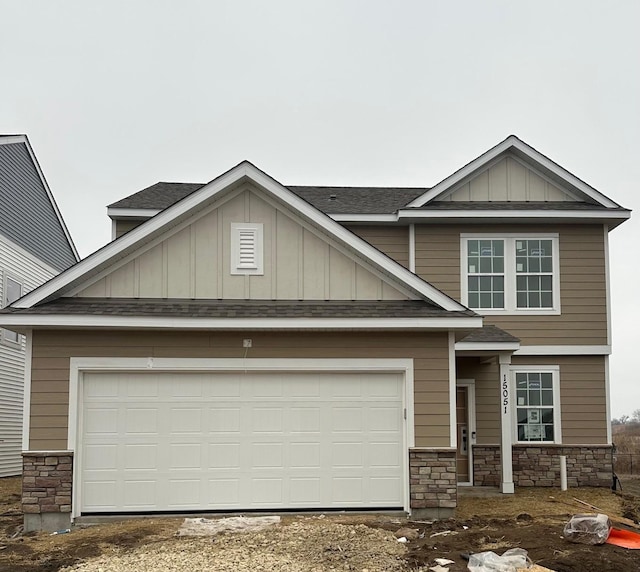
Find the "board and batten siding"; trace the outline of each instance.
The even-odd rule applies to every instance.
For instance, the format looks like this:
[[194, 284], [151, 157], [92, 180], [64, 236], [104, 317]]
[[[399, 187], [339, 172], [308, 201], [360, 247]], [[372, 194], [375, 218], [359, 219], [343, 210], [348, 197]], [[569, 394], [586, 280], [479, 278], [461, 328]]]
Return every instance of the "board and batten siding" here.
[[[408, 298], [386, 280], [365, 267], [363, 261], [346, 253], [318, 230], [302, 223], [293, 213], [278, 208], [260, 196], [258, 192], [247, 187], [219, 207], [203, 211], [182, 228], [167, 232], [164, 238], [146, 245], [76, 295], [85, 297], [228, 299], [349, 300], [395, 300]], [[231, 223], [258, 223], [263, 225], [264, 275], [231, 275]]]
[[63, 450], [67, 448], [67, 437], [69, 402], [69, 372], [70, 357], [152, 357], [175, 358], [240, 358], [245, 356], [242, 339], [252, 338], [252, 347], [246, 355], [249, 358], [377, 358], [413, 358], [414, 364], [415, 441], [417, 447], [448, 447], [450, 442], [449, 431], [449, 387], [448, 336], [446, 332], [430, 333], [296, 333], [232, 332], [212, 333], [198, 332], [130, 332], [59, 331], [33, 331], [30, 450]]
[[[512, 361], [512, 368], [521, 365], [559, 366], [562, 431], [562, 443], [568, 445], [584, 445], [607, 444], [606, 388], [605, 377], [605, 356], [513, 356]], [[497, 364], [480, 364], [477, 358], [458, 358], [457, 373], [459, 379], [475, 379], [476, 396], [477, 445], [494, 445], [500, 443], [500, 412], [499, 369]]]
[[[5, 340], [4, 330], [0, 329], [0, 477], [20, 474], [22, 470], [22, 417], [24, 393], [25, 337], [20, 335], [18, 344]], [[22, 284], [24, 294], [53, 277], [56, 273], [53, 269], [45, 267], [30, 255], [19, 249], [0, 235], [0, 300], [4, 301], [5, 276], [8, 276]]]
[[406, 268], [409, 268], [409, 226], [403, 226], [361, 225], [345, 225], [346, 228]]
[[601, 225], [566, 225], [416, 225], [416, 273], [423, 278], [455, 299], [461, 300], [460, 237], [462, 233], [494, 234], [498, 236], [503, 233], [558, 233], [559, 239], [561, 315], [490, 315], [485, 318], [485, 324], [493, 324], [520, 338], [522, 345], [607, 345], [607, 320], [604, 231]]
[[463, 183], [439, 201], [504, 201], [519, 202], [532, 201], [571, 202], [576, 200], [558, 187], [539, 175], [533, 170], [512, 157], [505, 157], [490, 166], [474, 177]]

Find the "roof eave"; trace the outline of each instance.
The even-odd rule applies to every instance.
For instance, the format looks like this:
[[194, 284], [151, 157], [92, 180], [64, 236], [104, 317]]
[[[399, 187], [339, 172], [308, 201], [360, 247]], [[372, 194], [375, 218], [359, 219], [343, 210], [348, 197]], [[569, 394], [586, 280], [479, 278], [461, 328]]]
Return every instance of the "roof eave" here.
[[483, 318], [479, 316], [432, 317], [416, 318], [285, 318], [221, 318], [148, 316], [122, 316], [51, 314], [44, 315], [15, 313], [13, 314], [0, 314], [0, 326], [22, 333], [35, 329], [84, 329], [191, 330], [259, 331], [270, 330], [378, 330], [383, 331], [418, 330], [445, 331], [481, 328], [483, 324]]

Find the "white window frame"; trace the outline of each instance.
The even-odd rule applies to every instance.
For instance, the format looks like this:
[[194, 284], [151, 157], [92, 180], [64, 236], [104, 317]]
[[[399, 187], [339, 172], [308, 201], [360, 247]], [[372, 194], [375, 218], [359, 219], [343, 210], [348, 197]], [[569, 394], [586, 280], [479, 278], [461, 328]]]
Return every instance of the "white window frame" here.
[[[231, 223], [230, 231], [231, 235], [231, 275], [264, 275], [264, 262], [263, 223]], [[240, 256], [241, 248], [241, 235], [245, 233], [249, 233], [253, 236], [254, 246], [254, 256], [253, 263], [247, 264], [242, 261]]]
[[[9, 305], [4, 303], [6, 299], [8, 288], [8, 281], [10, 280], [20, 286], [20, 294], [16, 300], [20, 298], [24, 295], [24, 282], [19, 279], [15, 276], [10, 274], [5, 271], [4, 273], [2, 299], [2, 307], [5, 307]], [[2, 329], [2, 341], [10, 345], [20, 346], [22, 342], [22, 336], [19, 334], [10, 330]]]
[[[468, 276], [467, 245], [469, 240], [502, 240], [504, 244], [504, 309], [484, 308], [472, 308], [482, 315], [561, 315], [559, 244], [559, 233], [461, 233], [460, 245], [461, 302], [468, 307]], [[552, 240], [552, 266], [553, 308], [516, 308], [516, 277], [517, 279], [515, 245], [517, 240]]]
[[[509, 372], [512, 400], [513, 413], [512, 418], [512, 426], [513, 444], [543, 445], [548, 444], [562, 444], [562, 438], [561, 406], [560, 395], [560, 369], [559, 365], [514, 365], [509, 368]], [[518, 410], [517, 396], [516, 373], [548, 373], [552, 374], [553, 399], [554, 431], [554, 441], [519, 441], [517, 427], [517, 408]]]

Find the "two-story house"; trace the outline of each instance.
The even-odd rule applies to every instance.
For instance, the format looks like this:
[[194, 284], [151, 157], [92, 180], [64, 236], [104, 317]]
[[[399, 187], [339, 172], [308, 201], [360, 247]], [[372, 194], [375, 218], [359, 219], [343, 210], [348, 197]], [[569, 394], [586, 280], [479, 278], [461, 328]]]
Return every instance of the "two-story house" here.
[[[0, 307], [6, 306], [75, 263], [79, 259], [76, 250], [27, 137], [23, 135], [0, 135]], [[0, 477], [18, 475], [22, 470], [22, 441], [23, 419], [22, 413], [25, 367], [25, 336], [3, 328], [0, 332]]]
[[[402, 509], [416, 516], [447, 516], [455, 509], [459, 484], [499, 485], [504, 493], [514, 493], [514, 487], [558, 484], [560, 455], [567, 458], [569, 486], [611, 484], [608, 358], [610, 351], [607, 233], [630, 216], [627, 211], [513, 135], [432, 188], [285, 187], [246, 161], [206, 184], [158, 183], [110, 206], [114, 241], [0, 313], [0, 325], [16, 328], [29, 339], [31, 409], [26, 430], [25, 475], [24, 498], [27, 528], [60, 526], [83, 515], [258, 510]], [[51, 407], [32, 408], [41, 394], [51, 395]]]

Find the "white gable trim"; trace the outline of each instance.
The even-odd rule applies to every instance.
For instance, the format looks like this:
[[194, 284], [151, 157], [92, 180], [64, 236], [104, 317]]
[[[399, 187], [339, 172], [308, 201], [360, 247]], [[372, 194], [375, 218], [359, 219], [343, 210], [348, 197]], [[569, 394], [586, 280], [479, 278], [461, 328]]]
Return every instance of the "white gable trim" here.
[[505, 152], [511, 149], [515, 149], [527, 157], [534, 163], [553, 173], [598, 203], [609, 208], [620, 208], [617, 204], [536, 150], [513, 135], [511, 135], [494, 147], [478, 157], [439, 183], [427, 192], [413, 200], [407, 207], [412, 208], [421, 207], [450, 190]]
[[0, 137], [0, 145], [5, 144], [12, 144], [21, 143], [25, 144], [31, 160], [35, 168], [41, 183], [47, 194], [49, 201], [53, 208], [76, 261], [80, 259], [80, 257], [66, 225], [51, 191], [49, 187], [28, 139], [27, 135], [17, 135], [8, 137]]
[[130, 231], [119, 239], [107, 245], [23, 298], [14, 305], [18, 308], [27, 308], [54, 296], [60, 296], [66, 288], [74, 286], [74, 282], [82, 280], [87, 273], [96, 268], [116, 260], [163, 228], [176, 218], [191, 214], [203, 202], [228, 189], [235, 187], [245, 179], [249, 179], [261, 187], [278, 200], [289, 206], [320, 229], [352, 249], [381, 270], [394, 282], [399, 282], [399, 287], [407, 287], [449, 311], [465, 311], [465, 307], [412, 273], [300, 198], [250, 163], [245, 161], [160, 213], [142, 225]]

